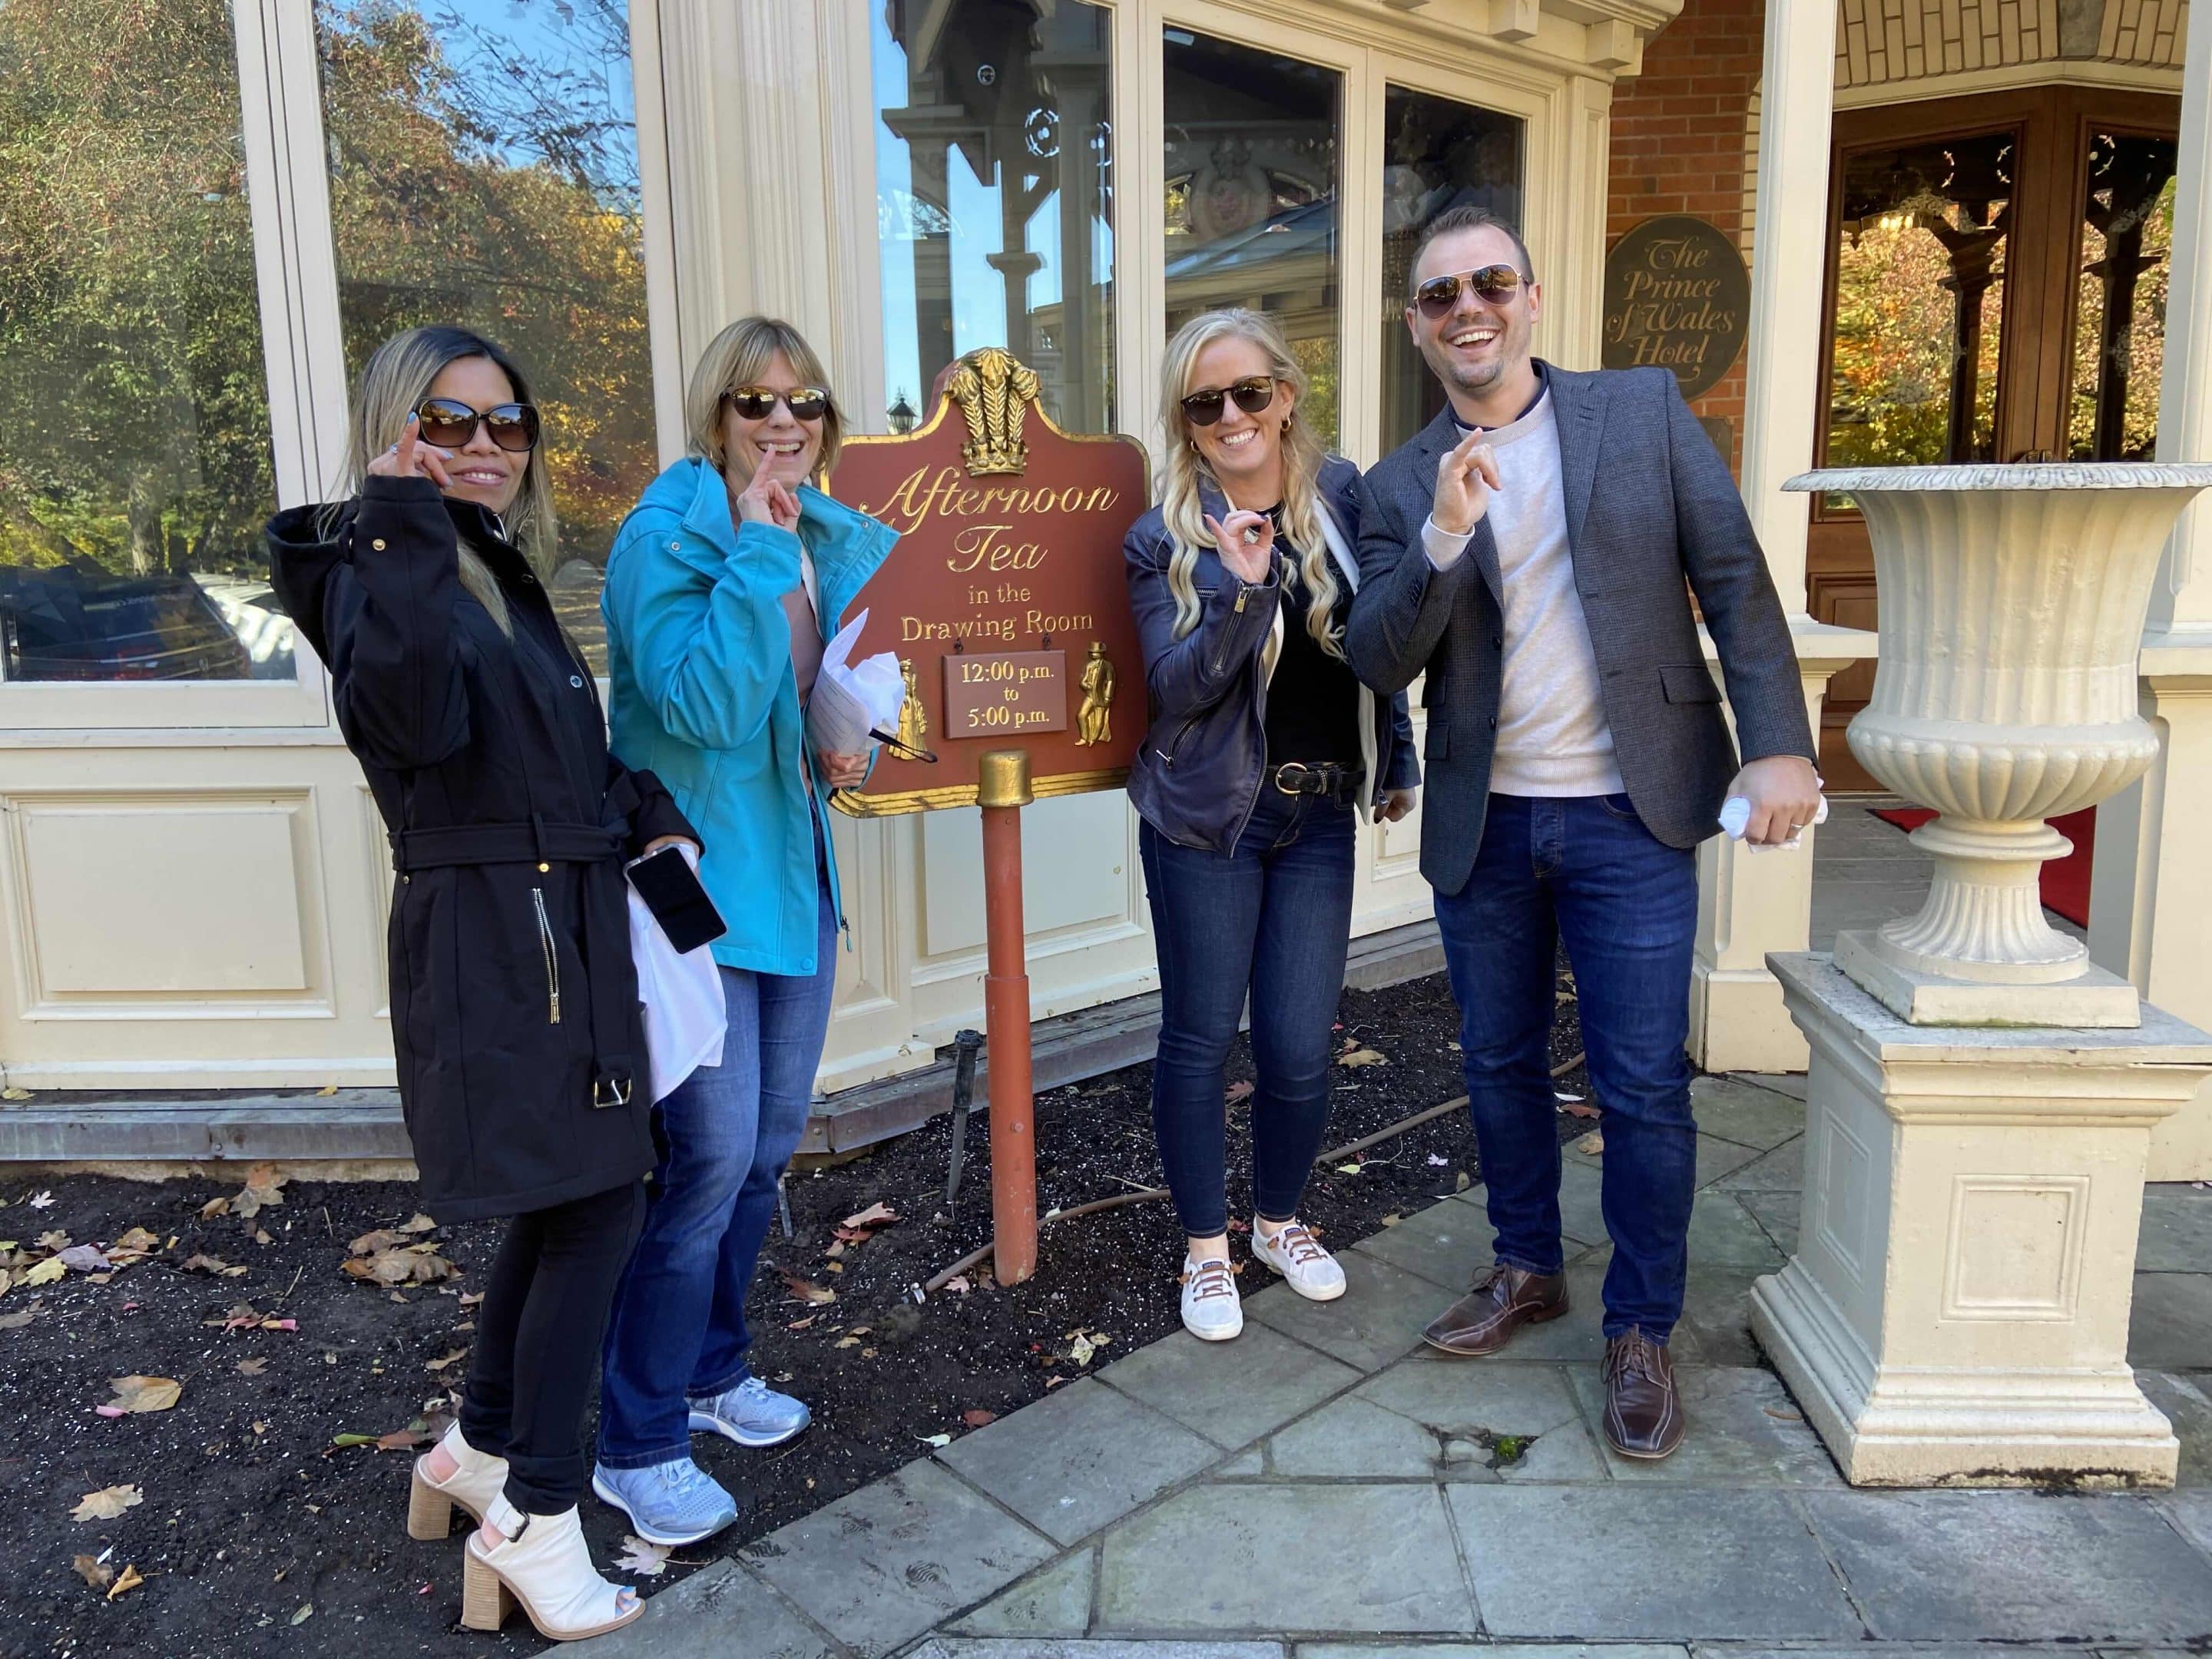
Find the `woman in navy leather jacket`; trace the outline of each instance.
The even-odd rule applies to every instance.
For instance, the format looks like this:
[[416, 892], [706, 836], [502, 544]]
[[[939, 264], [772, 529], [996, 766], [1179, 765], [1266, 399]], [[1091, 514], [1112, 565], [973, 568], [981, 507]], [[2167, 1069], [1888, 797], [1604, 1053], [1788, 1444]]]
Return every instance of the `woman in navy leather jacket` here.
[[1166, 1177], [1188, 1240], [1181, 1299], [1185, 1326], [1203, 1340], [1228, 1340], [1242, 1329], [1241, 1308], [1226, 1246], [1224, 1062], [1249, 994], [1257, 1086], [1252, 1098], [1254, 1254], [1304, 1297], [1328, 1301], [1344, 1293], [1344, 1273], [1296, 1216], [1328, 1115], [1333, 1021], [1347, 953], [1358, 814], [1395, 820], [1413, 810], [1418, 778], [1405, 696], [1380, 696], [1360, 684], [1343, 656], [1341, 630], [1357, 580], [1358, 471], [1328, 453], [1300, 412], [1308, 382], [1276, 325], [1257, 313], [1230, 308], [1192, 319], [1168, 344], [1162, 410], [1170, 438], [1158, 504], [1132, 527], [1124, 544], [1129, 591], [1143, 645], [1151, 723], [1129, 780], [1162, 972], [1163, 1023], [1155, 1068], [1153, 1115]]

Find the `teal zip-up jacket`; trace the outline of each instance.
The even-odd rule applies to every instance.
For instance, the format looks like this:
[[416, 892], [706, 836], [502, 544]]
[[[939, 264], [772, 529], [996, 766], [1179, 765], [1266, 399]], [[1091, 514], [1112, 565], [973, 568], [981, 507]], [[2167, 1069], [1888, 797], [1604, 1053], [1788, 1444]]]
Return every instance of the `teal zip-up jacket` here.
[[[729, 928], [711, 949], [720, 964], [764, 973], [801, 976], [817, 972], [817, 899], [809, 798], [801, 774], [815, 770], [793, 675], [783, 595], [799, 584], [802, 539], [815, 567], [824, 638], [835, 635], [859, 589], [880, 566], [897, 537], [890, 527], [803, 485], [798, 532], [757, 522], [735, 523], [724, 477], [703, 459], [686, 458], [650, 484], [620, 529], [610, 556], [601, 603], [608, 635], [611, 749], [630, 766], [657, 772], [705, 842], [701, 878]], [[844, 926], [834, 851], [828, 854], [831, 899]], [[811, 810], [827, 812], [818, 776]]]

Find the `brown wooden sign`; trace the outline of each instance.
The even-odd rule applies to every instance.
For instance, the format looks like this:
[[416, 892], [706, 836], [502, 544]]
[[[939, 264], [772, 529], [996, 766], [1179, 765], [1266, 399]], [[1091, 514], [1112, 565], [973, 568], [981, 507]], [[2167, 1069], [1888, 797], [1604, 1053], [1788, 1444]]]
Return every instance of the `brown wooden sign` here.
[[1602, 363], [1608, 369], [1662, 365], [1675, 372], [1685, 398], [1695, 398], [1722, 380], [1741, 351], [1747, 331], [1750, 295], [1749, 275], [1733, 241], [1715, 225], [1690, 216], [1665, 216], [1646, 220], [1622, 236], [1608, 255], [1606, 267]]
[[1036, 406], [1036, 376], [1005, 351], [987, 347], [956, 364], [930, 422], [909, 436], [848, 438], [830, 484], [836, 497], [889, 524], [902, 538], [853, 604], [870, 614], [853, 656], [896, 653], [908, 689], [900, 747], [934, 753], [934, 762], [908, 758], [887, 746], [864, 787], [836, 792], [832, 803], [855, 817], [881, 816], [975, 803], [980, 755], [994, 749], [1026, 749], [1037, 797], [1121, 787], [1144, 732], [1143, 665], [1127, 594], [1121, 540], [1147, 505], [1146, 453], [1131, 438], [1065, 434]]

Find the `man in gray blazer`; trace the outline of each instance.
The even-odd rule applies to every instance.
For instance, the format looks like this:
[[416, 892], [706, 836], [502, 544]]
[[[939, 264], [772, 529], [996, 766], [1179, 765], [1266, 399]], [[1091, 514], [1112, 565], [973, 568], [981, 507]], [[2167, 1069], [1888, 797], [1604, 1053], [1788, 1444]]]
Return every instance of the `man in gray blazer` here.
[[[1812, 820], [1819, 803], [1814, 754], [1791, 639], [1764, 559], [1729, 472], [1666, 369], [1570, 374], [1530, 356], [1541, 297], [1524, 244], [1504, 221], [1462, 207], [1427, 227], [1413, 262], [1407, 325], [1449, 399], [1436, 422], [1366, 475], [1359, 583], [1345, 639], [1352, 665], [1376, 690], [1394, 692], [1425, 674], [1426, 785], [1421, 848], [1461, 1019], [1465, 1073], [1495, 1239], [1495, 1265], [1424, 1334], [1432, 1346], [1463, 1356], [1496, 1353], [1520, 1328], [1567, 1311], [1559, 1201], [1561, 1158], [1548, 1065], [1556, 949], [1564, 941], [1573, 969], [1592, 1089], [1603, 1113], [1602, 1211], [1614, 1250], [1604, 1284], [1607, 1440], [1625, 1455], [1665, 1457], [1684, 1428], [1666, 1343], [1682, 1308], [1696, 1153], [1686, 1047], [1697, 898], [1694, 852], [1730, 795], [1749, 802], [1748, 841], [1779, 844]], [[1700, 613], [1716, 643], [1746, 763], [1741, 767], [1697, 632]]]

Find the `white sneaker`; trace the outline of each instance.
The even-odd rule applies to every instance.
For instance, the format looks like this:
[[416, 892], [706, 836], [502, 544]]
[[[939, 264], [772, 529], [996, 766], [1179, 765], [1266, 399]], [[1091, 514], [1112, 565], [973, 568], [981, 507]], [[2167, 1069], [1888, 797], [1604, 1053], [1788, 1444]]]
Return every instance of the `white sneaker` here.
[[1322, 1302], [1336, 1299], [1345, 1293], [1347, 1280], [1339, 1262], [1316, 1242], [1304, 1225], [1292, 1219], [1271, 1237], [1256, 1220], [1251, 1234], [1253, 1256], [1285, 1278], [1294, 1292], [1308, 1299]]
[[1181, 1315], [1186, 1328], [1200, 1340], [1217, 1341], [1230, 1340], [1240, 1334], [1243, 1324], [1240, 1298], [1231, 1263], [1219, 1260], [1194, 1261], [1186, 1258], [1181, 1301]]

